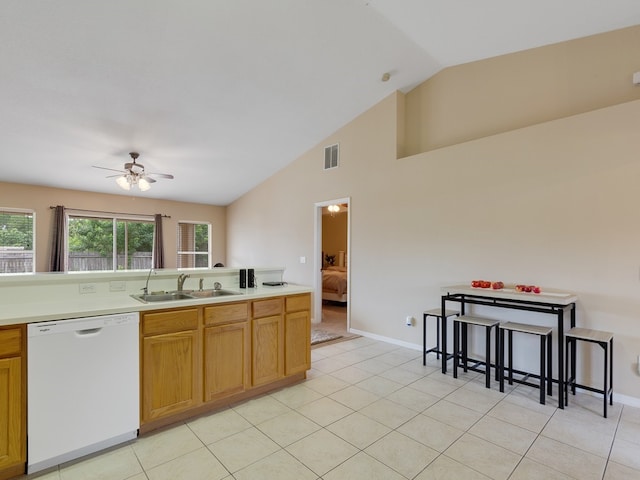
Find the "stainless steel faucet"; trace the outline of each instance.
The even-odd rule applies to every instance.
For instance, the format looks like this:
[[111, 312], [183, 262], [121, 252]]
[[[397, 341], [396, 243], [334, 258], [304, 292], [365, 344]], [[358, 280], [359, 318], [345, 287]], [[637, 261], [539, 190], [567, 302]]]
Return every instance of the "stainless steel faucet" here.
[[148, 287], [151, 274], [154, 272], [154, 268], [152, 264], [146, 279], [145, 287], [142, 288], [144, 296], [148, 294]]
[[188, 274], [181, 274], [178, 276], [177, 283], [177, 289], [178, 291], [182, 291], [185, 280], [191, 276]]

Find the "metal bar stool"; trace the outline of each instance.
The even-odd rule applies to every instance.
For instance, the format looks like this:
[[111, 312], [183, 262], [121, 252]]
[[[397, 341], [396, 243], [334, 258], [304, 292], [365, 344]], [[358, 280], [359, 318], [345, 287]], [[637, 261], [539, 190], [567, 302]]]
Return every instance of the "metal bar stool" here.
[[[612, 406], [613, 404], [613, 391], [612, 384], [613, 362], [613, 333], [604, 331], [582, 328], [573, 328], [565, 333], [565, 342], [567, 354], [567, 360], [565, 364], [565, 376], [566, 382], [564, 387], [565, 399], [565, 404], [568, 404], [568, 391], [570, 387], [574, 396], [577, 387], [597, 393], [603, 394], [604, 416], [607, 419], [607, 399]], [[576, 345], [578, 340], [599, 344], [604, 350], [604, 379], [603, 388], [599, 389], [588, 386], [582, 385], [576, 383]], [[569, 377], [569, 363], [571, 363], [571, 373]]]
[[[446, 345], [444, 351], [440, 349], [441, 341], [441, 331], [442, 311], [439, 307], [434, 309], [428, 310], [423, 312], [423, 365], [426, 365], [426, 355], [432, 352], [436, 353], [436, 358], [439, 359], [441, 354], [451, 357], [452, 355], [446, 353]], [[426, 328], [427, 317], [436, 317], [436, 327], [437, 331], [436, 340], [436, 346], [428, 349], [426, 343], [427, 339]], [[452, 310], [445, 310], [445, 320], [453, 316], [459, 316], [459, 312]]]
[[[547, 394], [552, 396], [552, 328], [548, 327], [511, 322], [500, 324], [500, 340], [499, 344], [500, 356], [499, 368], [500, 372], [500, 392], [504, 392], [504, 371], [508, 368], [509, 374], [508, 378], [510, 386], [514, 382], [532, 386], [537, 386], [540, 391], [540, 403], [545, 405], [545, 380], [547, 385]], [[530, 374], [526, 373], [523, 379], [513, 379], [513, 332], [517, 332], [536, 335], [540, 336], [540, 365], [539, 386], [527, 381]], [[508, 367], [504, 364], [504, 349], [505, 343], [504, 332], [508, 331], [509, 346], [508, 351]]]
[[[462, 315], [454, 320], [454, 350], [453, 355], [454, 361], [453, 376], [457, 379], [457, 371], [460, 358], [462, 358], [462, 364], [465, 373], [469, 369], [476, 371], [481, 371], [476, 368], [478, 364], [483, 362], [478, 362], [472, 367], [468, 367], [468, 344], [467, 325], [475, 325], [485, 327], [485, 367], [484, 371], [485, 375], [485, 384], [486, 388], [490, 388], [490, 375], [491, 363], [490, 359], [491, 339], [491, 329], [499, 325], [499, 321], [490, 319], [466, 315]], [[498, 339], [498, 330], [497, 327], [495, 332], [496, 348], [496, 361], [495, 365], [498, 365], [497, 351]], [[462, 334], [462, 346], [460, 346], [460, 334]], [[496, 369], [496, 380], [498, 380], [498, 373]], [[462, 331], [459, 329], [462, 324]]]

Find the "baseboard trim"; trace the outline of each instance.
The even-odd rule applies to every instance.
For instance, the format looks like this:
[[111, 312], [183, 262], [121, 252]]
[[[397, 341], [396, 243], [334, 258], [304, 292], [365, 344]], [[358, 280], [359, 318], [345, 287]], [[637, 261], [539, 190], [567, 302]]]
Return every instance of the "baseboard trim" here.
[[396, 339], [375, 334], [369, 332], [351, 328], [349, 331], [351, 333], [357, 334], [364, 337], [371, 338], [377, 340], [382, 341], [414, 350], [421, 351], [422, 345], [406, 342]]

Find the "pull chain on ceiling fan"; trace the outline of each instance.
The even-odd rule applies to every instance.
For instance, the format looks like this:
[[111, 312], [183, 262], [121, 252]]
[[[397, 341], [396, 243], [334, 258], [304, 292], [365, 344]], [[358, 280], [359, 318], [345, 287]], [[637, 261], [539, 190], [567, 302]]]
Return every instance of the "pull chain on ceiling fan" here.
[[133, 162], [125, 162], [123, 171], [110, 168], [98, 166], [92, 166], [95, 168], [119, 172], [119, 175], [111, 175], [106, 178], [117, 177], [116, 182], [123, 190], [130, 190], [132, 186], [136, 186], [142, 191], [146, 191], [150, 189], [151, 183], [155, 183], [156, 179], [151, 176], [152, 175], [168, 179], [174, 179], [173, 175], [161, 173], [145, 173], [144, 165], [136, 162], [137, 158], [139, 158], [139, 152], [130, 152], [129, 154]]

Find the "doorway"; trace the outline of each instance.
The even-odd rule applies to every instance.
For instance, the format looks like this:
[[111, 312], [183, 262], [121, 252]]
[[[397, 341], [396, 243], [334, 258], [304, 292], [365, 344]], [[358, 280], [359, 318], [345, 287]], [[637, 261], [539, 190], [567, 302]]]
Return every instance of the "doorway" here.
[[[314, 323], [313, 327], [344, 335], [350, 331], [350, 232], [351, 211], [350, 198], [342, 198], [315, 203], [315, 231], [314, 254], [315, 287], [314, 304]], [[325, 286], [323, 289], [323, 277]]]

